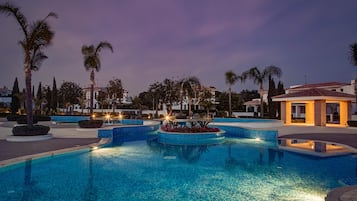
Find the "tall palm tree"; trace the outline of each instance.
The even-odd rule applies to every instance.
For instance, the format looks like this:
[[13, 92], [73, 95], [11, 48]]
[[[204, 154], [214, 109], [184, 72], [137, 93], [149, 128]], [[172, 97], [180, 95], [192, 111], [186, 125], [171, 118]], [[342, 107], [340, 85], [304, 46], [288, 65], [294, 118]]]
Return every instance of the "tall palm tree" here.
[[235, 74], [232, 70], [225, 72], [226, 85], [227, 83], [228, 87], [229, 103], [229, 117], [233, 116], [232, 115], [232, 100], [231, 95], [232, 91], [231, 87], [238, 81], [244, 82], [245, 81], [245, 77], [244, 76]]
[[[353, 65], [357, 67], [357, 43], [354, 43], [350, 45], [350, 52], [351, 62]], [[355, 80], [355, 84], [354, 88], [355, 87], [356, 103], [357, 105], [357, 76], [356, 76]]]
[[266, 80], [270, 77], [275, 76], [280, 78], [282, 74], [282, 72], [280, 68], [275, 66], [269, 66], [262, 70], [261, 72], [257, 67], [253, 67], [247, 71], [245, 71], [242, 75], [243, 77], [252, 79], [254, 82], [254, 83], [259, 85], [260, 103], [260, 110], [261, 108], [260, 116], [263, 117], [264, 110], [263, 101], [264, 87], [263, 85]]
[[99, 53], [103, 48], [107, 48], [113, 52], [113, 48], [111, 44], [105, 41], [104, 42], [100, 42], [96, 47], [93, 45], [88, 45], [90, 46], [84, 45], [82, 47], [82, 53], [84, 57], [84, 64], [85, 68], [87, 71], [91, 71], [90, 78], [91, 89], [90, 94], [90, 113], [92, 119], [93, 111], [93, 96], [94, 92], [95, 76], [94, 71], [95, 71], [99, 72], [101, 65], [99, 54]]
[[29, 127], [33, 127], [32, 100], [31, 85], [32, 79], [32, 71], [37, 71], [44, 59], [48, 57], [44, 54], [43, 49], [48, 46], [51, 42], [54, 36], [54, 32], [51, 28], [47, 22], [47, 19], [51, 17], [57, 18], [57, 14], [50, 12], [44, 19], [36, 21], [33, 23], [29, 24], [26, 17], [22, 13], [19, 8], [9, 3], [5, 3], [0, 5], [0, 12], [8, 16], [13, 16], [16, 20], [20, 26], [21, 30], [24, 35], [24, 39], [19, 42], [24, 51], [24, 63], [25, 79], [26, 87], [27, 123]]
[[233, 116], [232, 115], [232, 107], [231, 94], [232, 90], [231, 89], [232, 85], [234, 85], [237, 80], [237, 76], [232, 70], [225, 72], [225, 77], [226, 83], [228, 86], [229, 103], [229, 117]]

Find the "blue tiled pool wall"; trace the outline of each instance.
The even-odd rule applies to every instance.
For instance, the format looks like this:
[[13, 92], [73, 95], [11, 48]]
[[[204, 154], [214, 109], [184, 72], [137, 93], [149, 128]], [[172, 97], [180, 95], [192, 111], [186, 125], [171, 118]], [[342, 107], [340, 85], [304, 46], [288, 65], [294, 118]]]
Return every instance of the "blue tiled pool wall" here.
[[262, 119], [246, 118], [214, 118], [213, 117], [212, 122], [227, 122], [225, 123], [230, 122], [228, 123], [235, 122], [271, 122], [275, 120], [266, 119]]
[[82, 120], [88, 120], [91, 118], [88, 116], [51, 116], [51, 121], [66, 123], [76, 123]]
[[115, 145], [120, 145], [124, 143], [125, 142], [143, 140], [148, 140], [157, 137], [156, 132], [159, 128], [159, 124], [155, 125], [126, 127], [122, 127], [114, 128], [113, 131], [113, 135], [112, 144]]
[[121, 125], [122, 124], [129, 125], [143, 125], [143, 122], [145, 121], [138, 119], [124, 119], [120, 120]]
[[254, 139], [258, 138], [262, 140], [272, 142], [276, 142], [277, 140], [278, 131], [270, 130], [252, 130], [238, 127], [230, 126], [215, 126], [225, 131], [225, 137], [242, 138], [247, 138]]
[[162, 133], [158, 132], [158, 141], [161, 143], [167, 144], [182, 145], [192, 145], [209, 144], [213, 144], [221, 142], [224, 140], [224, 134], [211, 133], [199, 134], [191, 134], [183, 133], [171, 134], [173, 133], [168, 134], [165, 132]]

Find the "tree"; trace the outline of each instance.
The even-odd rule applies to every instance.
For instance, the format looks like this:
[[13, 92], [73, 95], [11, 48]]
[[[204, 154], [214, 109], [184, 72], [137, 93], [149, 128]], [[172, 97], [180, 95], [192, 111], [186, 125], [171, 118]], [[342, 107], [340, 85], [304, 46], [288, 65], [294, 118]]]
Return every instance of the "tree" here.
[[90, 84], [91, 88], [90, 95], [90, 111], [91, 117], [92, 119], [93, 109], [93, 100], [94, 92], [95, 76], [94, 71], [100, 72], [99, 71], [101, 67], [101, 63], [99, 55], [99, 53], [102, 49], [106, 48], [112, 51], [113, 53], [113, 48], [111, 44], [107, 42], [100, 42], [96, 47], [93, 45], [88, 45], [90, 46], [84, 45], [82, 47], [82, 53], [84, 57], [84, 64], [85, 68], [87, 71], [91, 71], [90, 76]]
[[12, 96], [11, 107], [11, 112], [12, 114], [16, 114], [21, 106], [20, 105], [20, 101], [19, 97], [20, 93], [18, 84], [18, 80], [16, 76], [13, 86], [12, 93], [11, 98]]
[[22, 32], [24, 36], [23, 40], [19, 42], [21, 46], [24, 51], [24, 66], [25, 76], [26, 90], [27, 98], [26, 96], [27, 108], [27, 125], [32, 128], [33, 124], [32, 103], [31, 91], [32, 71], [37, 71], [44, 59], [47, 59], [47, 57], [42, 50], [49, 45], [54, 37], [54, 33], [47, 21], [48, 18], [53, 17], [57, 18], [57, 14], [50, 12], [44, 19], [36, 21], [30, 25], [27, 20], [27, 19], [20, 10], [19, 8], [9, 3], [5, 3], [0, 5], [0, 12], [8, 16], [12, 15], [16, 20], [20, 26]]
[[178, 100], [177, 87], [177, 82], [174, 81], [174, 80], [166, 78], [162, 83], [163, 91], [163, 101], [167, 106], [168, 104], [168, 112], [170, 116], [172, 113], [172, 108], [173, 102], [177, 101]]
[[154, 82], [156, 83], [151, 84], [148, 91], [150, 95], [150, 97], [153, 101], [153, 110], [155, 110], [155, 117], [158, 117], [158, 114], [159, 106], [165, 93], [164, 89], [162, 85], [162, 83], [158, 82]]
[[49, 113], [51, 109], [51, 104], [50, 106], [51, 102], [52, 92], [50, 86], [46, 85], [48, 86], [45, 88], [45, 92], [46, 108], [46, 114], [50, 114]]
[[213, 95], [209, 89], [205, 88], [201, 89], [201, 90], [199, 94], [199, 104], [203, 106], [206, 110], [206, 116], [209, 117], [209, 112], [212, 106], [214, 106], [214, 104], [212, 100], [213, 96]]
[[57, 90], [55, 76], [53, 79], [53, 83], [52, 87], [51, 96], [50, 109], [52, 114], [55, 113], [56, 113], [58, 105], [58, 92]]
[[259, 85], [260, 103], [261, 104], [260, 107], [260, 116], [263, 117], [264, 109], [263, 95], [264, 93], [264, 87], [263, 85], [265, 81], [270, 77], [268, 76], [274, 76], [281, 77], [282, 73], [281, 69], [279, 67], [273, 66], [269, 66], [262, 70], [261, 72], [257, 67], [253, 67], [247, 71], [245, 71], [242, 75], [243, 77], [252, 79], [254, 82], [254, 83]]
[[[285, 93], [285, 91], [283, 83], [279, 81], [277, 87], [276, 95], [286, 94]], [[281, 119], [281, 112], [280, 103], [278, 103], [278, 109], [277, 107], [278, 113], [278, 119]]]
[[65, 81], [66, 82], [63, 82], [59, 90], [59, 97], [61, 97], [61, 101], [60, 101], [63, 108], [67, 108], [75, 104], [78, 104], [79, 102], [77, 98], [78, 97], [82, 97], [83, 95], [82, 88], [77, 84], [73, 82], [69, 82]]
[[121, 80], [116, 78], [117, 79], [110, 80], [107, 86], [108, 97], [109, 96], [110, 97], [112, 105], [113, 113], [115, 113], [115, 109], [117, 106], [117, 104], [120, 104], [123, 96], [124, 89], [123, 89]]
[[[350, 56], [352, 65], [356, 66], [357, 68], [357, 43], [354, 43], [350, 45]], [[355, 82], [354, 91], [355, 89], [356, 101], [356, 105], [357, 103], [357, 76], [356, 74]]]
[[239, 80], [239, 81], [243, 82], [245, 81], [245, 77], [240, 75], [235, 74], [234, 72], [230, 70], [225, 73], [225, 77], [226, 83], [228, 86], [228, 95], [229, 113], [229, 117], [233, 116], [232, 115], [232, 91], [231, 87]]
[[139, 109], [138, 116], [140, 119], [142, 116], [142, 109], [143, 111], [142, 106], [143, 102], [141, 98], [139, 96], [135, 96], [133, 99], [132, 104], [135, 109]]
[[182, 111], [183, 97], [187, 97], [188, 102], [189, 106], [189, 115], [191, 112], [191, 106], [193, 97], [197, 96], [198, 91], [196, 90], [201, 86], [200, 82], [198, 78], [194, 76], [189, 77], [185, 78], [184, 78], [177, 82], [180, 94], [179, 96], [180, 98], [180, 113], [182, 113]]
[[277, 88], [276, 90], [274, 79], [273, 80], [270, 76], [269, 78], [269, 82], [268, 95], [267, 100], [268, 98], [268, 113], [270, 118], [274, 118], [276, 117], [276, 113], [278, 108], [278, 104], [277, 102], [273, 102], [272, 99], [273, 96], [277, 95]]

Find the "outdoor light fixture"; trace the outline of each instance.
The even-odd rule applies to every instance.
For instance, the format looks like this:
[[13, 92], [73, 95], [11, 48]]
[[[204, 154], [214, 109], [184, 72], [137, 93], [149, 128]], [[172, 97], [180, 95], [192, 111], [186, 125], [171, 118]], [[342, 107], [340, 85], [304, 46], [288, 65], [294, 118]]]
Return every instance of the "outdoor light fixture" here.
[[95, 119], [96, 115], [95, 117], [95, 114], [92, 114], [92, 118]]

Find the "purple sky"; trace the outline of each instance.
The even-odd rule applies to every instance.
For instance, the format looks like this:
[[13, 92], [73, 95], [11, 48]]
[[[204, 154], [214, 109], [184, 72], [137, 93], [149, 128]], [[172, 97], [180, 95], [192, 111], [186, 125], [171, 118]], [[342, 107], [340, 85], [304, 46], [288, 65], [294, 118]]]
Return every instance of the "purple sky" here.
[[[227, 87], [224, 74], [230, 69], [239, 74], [255, 65], [261, 69], [269, 65], [276, 65], [284, 71], [281, 80], [286, 87], [290, 85], [333, 81], [348, 82], [355, 78], [357, 70], [349, 61], [349, 45], [357, 40], [357, 1], [353, 0], [231, 0], [125, 0], [74, 0], [42, 0], [20, 1], [10, 1], [20, 7], [29, 21], [43, 19], [51, 10], [59, 15], [59, 19], [50, 19], [50, 23], [56, 33], [53, 43], [45, 52], [49, 58], [44, 62], [39, 71], [33, 73], [33, 83], [36, 89], [39, 81], [44, 85], [52, 85], [52, 80], [55, 75], [58, 88], [63, 81], [73, 81], [85, 88], [89, 83], [89, 72], [85, 71], [81, 49], [82, 45], [97, 44], [101, 41], [108, 41], [113, 45], [114, 53], [106, 49], [101, 52], [102, 69], [96, 75], [97, 84], [105, 87], [110, 79], [117, 78], [122, 80], [124, 88], [133, 96], [148, 89], [149, 84], [168, 78], [181, 78], [189, 76], [197, 76], [203, 85], [214, 86], [220, 91], [225, 91]], [[23, 37], [15, 19], [0, 14], [0, 86], [12, 87], [15, 77], [19, 78], [20, 88], [24, 88], [23, 53], [18, 43]], [[232, 89], [238, 92], [244, 89], [258, 89], [250, 80], [242, 84], [238, 82]]]

